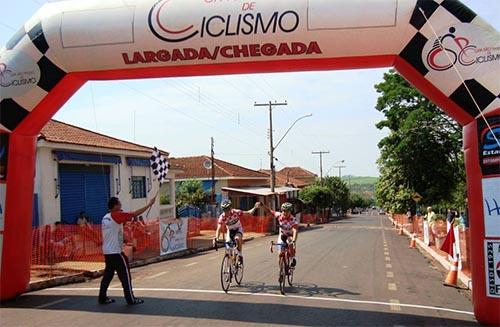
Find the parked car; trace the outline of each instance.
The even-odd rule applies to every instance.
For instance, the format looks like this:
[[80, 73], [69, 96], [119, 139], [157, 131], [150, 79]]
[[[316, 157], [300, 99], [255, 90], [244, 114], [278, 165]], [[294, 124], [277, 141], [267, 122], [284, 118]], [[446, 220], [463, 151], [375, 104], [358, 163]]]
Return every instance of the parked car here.
[[379, 210], [379, 215], [384, 215], [387, 213], [382, 209]]

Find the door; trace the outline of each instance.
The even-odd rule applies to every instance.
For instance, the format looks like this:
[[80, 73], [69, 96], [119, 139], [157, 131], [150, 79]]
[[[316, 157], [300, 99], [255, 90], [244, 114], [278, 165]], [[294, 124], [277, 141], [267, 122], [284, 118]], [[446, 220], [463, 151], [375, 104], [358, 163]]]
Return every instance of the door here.
[[75, 224], [80, 212], [84, 211], [90, 219], [92, 223], [99, 224], [108, 210], [106, 205], [110, 195], [110, 170], [108, 166], [61, 164], [59, 166], [59, 176], [61, 212], [61, 222], [68, 224]]

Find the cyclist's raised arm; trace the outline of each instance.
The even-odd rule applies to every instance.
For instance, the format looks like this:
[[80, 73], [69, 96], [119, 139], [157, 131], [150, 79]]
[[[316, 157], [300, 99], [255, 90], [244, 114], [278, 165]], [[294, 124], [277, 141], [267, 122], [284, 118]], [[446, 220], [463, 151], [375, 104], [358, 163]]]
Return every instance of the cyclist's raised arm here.
[[246, 211], [243, 211], [244, 214], [248, 214], [253, 215], [255, 212], [260, 206], [260, 202], [257, 202], [253, 205], [255, 206], [251, 209]]
[[269, 207], [263, 203], [261, 201], [260, 203], [261, 207], [264, 209], [265, 213], [269, 214], [274, 215], [274, 211]]

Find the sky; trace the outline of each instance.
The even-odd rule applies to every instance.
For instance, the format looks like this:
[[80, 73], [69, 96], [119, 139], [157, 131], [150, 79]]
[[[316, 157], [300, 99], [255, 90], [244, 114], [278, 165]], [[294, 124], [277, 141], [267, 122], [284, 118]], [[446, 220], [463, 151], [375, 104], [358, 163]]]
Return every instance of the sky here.
[[[371, 69], [322, 72], [240, 75], [205, 77], [96, 82], [89, 82], [76, 93], [59, 111], [54, 118], [78, 126], [126, 140], [149, 146], [156, 146], [171, 153], [175, 157], [210, 154], [210, 136], [215, 138], [215, 152], [217, 158], [255, 169], [269, 168], [268, 117], [267, 109], [254, 107], [254, 102], [287, 101], [288, 105], [274, 109], [274, 137], [276, 143], [297, 118], [312, 113], [312, 117], [301, 120], [290, 132], [276, 150], [277, 169], [287, 166], [300, 166], [319, 174], [319, 158], [311, 151], [330, 151], [324, 155], [323, 174], [337, 175], [339, 170], [332, 168], [344, 159], [342, 175], [379, 176], [376, 161], [379, 156], [378, 143], [388, 132], [378, 130], [374, 125], [384, 117], [374, 109], [377, 97], [374, 85], [380, 82], [386, 69]], [[0, 0], [0, 7], [5, 14], [0, 18], [0, 43], [4, 44], [46, 0]], [[464, 0], [462, 1], [500, 31], [500, 0]]]

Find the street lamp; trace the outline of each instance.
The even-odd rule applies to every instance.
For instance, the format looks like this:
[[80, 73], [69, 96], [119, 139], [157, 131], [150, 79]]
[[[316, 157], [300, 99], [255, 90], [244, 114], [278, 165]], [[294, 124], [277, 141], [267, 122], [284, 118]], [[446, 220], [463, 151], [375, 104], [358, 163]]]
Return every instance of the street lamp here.
[[277, 143], [274, 147], [274, 150], [276, 150], [276, 149], [283, 140], [294, 126], [295, 126], [296, 123], [301, 120], [310, 117], [312, 117], [312, 113], [300, 117], [296, 119]]
[[275, 192], [276, 177], [274, 161], [274, 152], [276, 149], [281, 143], [290, 131], [296, 124], [299, 121], [306, 118], [311, 117], [312, 117], [312, 113], [300, 117], [295, 120], [280, 139], [275, 146], [272, 146], [270, 154], [272, 163], [271, 168], [271, 178], [270, 182], [271, 186], [271, 192]]

